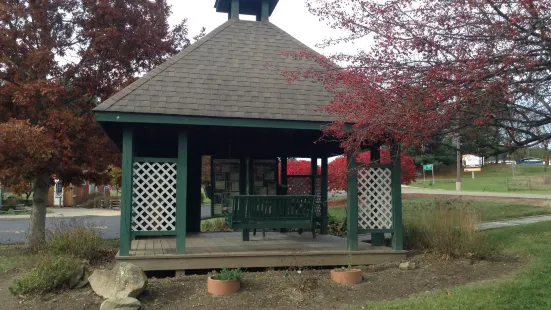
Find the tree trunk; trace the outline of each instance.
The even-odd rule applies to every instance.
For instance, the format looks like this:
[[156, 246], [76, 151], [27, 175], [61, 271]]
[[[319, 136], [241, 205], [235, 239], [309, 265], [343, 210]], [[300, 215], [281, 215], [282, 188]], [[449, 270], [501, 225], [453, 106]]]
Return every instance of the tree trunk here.
[[45, 226], [48, 192], [51, 181], [50, 175], [41, 172], [34, 181], [34, 187], [33, 204], [27, 236], [25, 243], [25, 248], [30, 249], [37, 249], [45, 243]]

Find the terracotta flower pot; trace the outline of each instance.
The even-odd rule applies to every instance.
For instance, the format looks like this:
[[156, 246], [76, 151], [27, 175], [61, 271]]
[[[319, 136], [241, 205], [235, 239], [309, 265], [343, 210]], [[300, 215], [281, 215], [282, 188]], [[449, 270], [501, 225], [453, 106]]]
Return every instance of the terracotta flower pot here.
[[230, 295], [236, 293], [240, 288], [240, 279], [232, 280], [216, 280], [209, 276], [208, 278], [207, 285], [208, 293], [215, 295], [225, 296], [226, 295]]
[[331, 271], [331, 279], [335, 282], [342, 284], [354, 285], [360, 283], [362, 280], [362, 270], [358, 269], [335, 269]]

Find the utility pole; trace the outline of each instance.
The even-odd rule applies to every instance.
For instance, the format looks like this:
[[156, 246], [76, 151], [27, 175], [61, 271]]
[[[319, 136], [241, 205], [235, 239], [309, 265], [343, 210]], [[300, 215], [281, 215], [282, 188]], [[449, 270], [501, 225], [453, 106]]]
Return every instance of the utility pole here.
[[457, 172], [456, 187], [456, 191], [461, 191], [462, 189], [462, 161], [460, 147], [461, 147], [460, 138], [460, 134], [457, 134], [456, 139], [457, 159]]

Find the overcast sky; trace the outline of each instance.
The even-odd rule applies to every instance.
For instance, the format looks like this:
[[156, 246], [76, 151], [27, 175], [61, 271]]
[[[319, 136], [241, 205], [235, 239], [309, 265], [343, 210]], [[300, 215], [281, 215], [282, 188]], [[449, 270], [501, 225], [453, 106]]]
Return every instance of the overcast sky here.
[[[321, 43], [326, 37], [338, 37], [340, 32], [329, 27], [308, 11], [303, 0], [280, 0], [271, 17], [270, 21], [300, 41], [312, 48], [326, 55], [338, 50], [336, 46], [325, 49], [316, 48], [316, 44]], [[170, 24], [176, 24], [184, 18], [188, 18], [188, 24], [191, 37], [198, 33], [201, 27], [206, 27], [208, 33], [226, 21], [227, 21], [227, 14], [223, 13], [217, 13], [214, 7], [215, 0], [167, 0], [172, 7], [173, 14], [170, 19]], [[353, 45], [339, 46], [340, 51], [344, 49], [348, 52], [352, 52], [356, 50]], [[240, 19], [255, 20], [255, 16], [249, 16], [241, 15]]]

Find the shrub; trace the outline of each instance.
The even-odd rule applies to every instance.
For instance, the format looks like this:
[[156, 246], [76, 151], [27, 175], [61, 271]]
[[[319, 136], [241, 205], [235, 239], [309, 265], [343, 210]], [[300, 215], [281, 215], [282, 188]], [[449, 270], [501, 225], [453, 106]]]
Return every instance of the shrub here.
[[437, 200], [434, 206], [422, 205], [415, 206], [408, 212], [404, 215], [404, 244], [407, 249], [414, 250], [427, 250], [448, 257], [468, 257], [483, 258], [493, 255], [498, 250], [498, 246], [482, 232], [477, 230], [477, 226], [481, 219], [481, 214], [469, 205], [464, 203], [459, 200], [449, 200], [447, 201]]
[[102, 255], [103, 251], [102, 244], [102, 234], [93, 228], [75, 220], [72, 220], [68, 222], [63, 221], [56, 224], [53, 229], [49, 231], [48, 235], [47, 248], [48, 252], [54, 255], [69, 255], [81, 259], [92, 260]]
[[224, 268], [219, 272], [213, 271], [212, 275], [212, 279], [217, 280], [223, 281], [234, 280], [240, 280], [242, 277], [242, 273], [241, 269], [230, 269]]
[[67, 285], [73, 273], [80, 267], [80, 263], [77, 259], [67, 256], [47, 256], [42, 260], [33, 268], [23, 273], [15, 279], [9, 289], [10, 293], [14, 295], [34, 293], [42, 293], [49, 292], [54, 290], [61, 289]]
[[231, 230], [228, 226], [223, 218], [214, 218], [216, 219], [211, 219], [202, 221], [201, 224], [201, 232], [208, 232], [227, 231], [231, 231]]
[[93, 200], [89, 200], [78, 206], [79, 207], [88, 209], [92, 209], [95, 208], [95, 201]]
[[334, 216], [330, 215], [328, 221], [328, 233], [331, 235], [341, 236], [341, 237], [346, 235], [347, 233], [347, 219], [345, 218], [340, 219]]
[[201, 204], [203, 204], [206, 200], [206, 195], [204, 191], [202, 189], [201, 192]]

